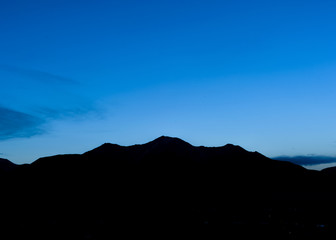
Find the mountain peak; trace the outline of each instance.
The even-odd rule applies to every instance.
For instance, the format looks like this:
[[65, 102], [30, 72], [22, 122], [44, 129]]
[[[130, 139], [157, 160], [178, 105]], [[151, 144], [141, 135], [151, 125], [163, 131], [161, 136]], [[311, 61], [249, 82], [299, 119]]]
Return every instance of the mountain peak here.
[[222, 147], [226, 150], [233, 151], [242, 151], [246, 152], [246, 150], [240, 146], [238, 145], [231, 144], [227, 144], [224, 146]]
[[101, 155], [108, 154], [116, 150], [123, 148], [123, 147], [117, 144], [108, 143], [104, 143], [98, 147], [91, 150], [83, 154], [97, 154]]
[[170, 144], [177, 145], [186, 146], [190, 146], [192, 145], [188, 143], [181, 139], [176, 137], [172, 137], [166, 136], [163, 135], [152, 141], [146, 144], [149, 144], [154, 145], [152, 144], [159, 145], [172, 145]]

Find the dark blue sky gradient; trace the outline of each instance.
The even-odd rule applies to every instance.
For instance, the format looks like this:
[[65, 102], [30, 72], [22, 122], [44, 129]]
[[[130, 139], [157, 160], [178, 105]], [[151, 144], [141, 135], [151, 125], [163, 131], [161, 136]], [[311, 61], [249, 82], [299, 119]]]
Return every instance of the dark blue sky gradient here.
[[[30, 162], [41, 156], [63, 153], [81, 153], [107, 141], [127, 145], [149, 141], [161, 135], [177, 136], [195, 145], [219, 146], [228, 143], [238, 144], [250, 150], [256, 150], [268, 156], [317, 154], [336, 156], [336, 78], [336, 2], [331, 0], [291, 1], [249, 1], [245, 0], [225, 1], [145, 1], [79, 1], [63, 0], [27, 1], [6, 0], [0, 2], [0, 80], [0, 152], [6, 157], [16, 162]], [[8, 116], [17, 116], [11, 122]]]

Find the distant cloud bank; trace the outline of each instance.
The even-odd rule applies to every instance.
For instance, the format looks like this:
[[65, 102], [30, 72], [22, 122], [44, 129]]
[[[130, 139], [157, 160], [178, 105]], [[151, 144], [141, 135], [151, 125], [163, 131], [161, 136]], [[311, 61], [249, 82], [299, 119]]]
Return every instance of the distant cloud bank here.
[[322, 156], [314, 155], [312, 156], [281, 156], [273, 158], [275, 160], [287, 161], [300, 165], [312, 165], [321, 164], [332, 163], [336, 162], [336, 157], [326, 156]]

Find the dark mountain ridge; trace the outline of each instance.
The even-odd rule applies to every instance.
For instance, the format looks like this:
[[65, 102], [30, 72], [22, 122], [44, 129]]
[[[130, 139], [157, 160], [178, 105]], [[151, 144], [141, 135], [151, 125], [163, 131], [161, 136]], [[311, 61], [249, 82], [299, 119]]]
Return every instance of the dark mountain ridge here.
[[[156, 238], [165, 233], [174, 235], [182, 229], [190, 237], [203, 236], [209, 238], [229, 236], [234, 233], [239, 239], [254, 236], [275, 239], [286, 239], [295, 232], [295, 240], [315, 235], [320, 239], [332, 235], [336, 223], [331, 220], [336, 213], [334, 205], [336, 194], [333, 188], [335, 174], [308, 170], [292, 163], [270, 159], [257, 152], [250, 152], [238, 146], [230, 144], [220, 147], [195, 147], [180, 139], [163, 136], [143, 145], [123, 146], [107, 143], [83, 154], [61, 155], [41, 158], [30, 164], [15, 167], [0, 176], [3, 184], [2, 206], [7, 206], [3, 212], [0, 224], [16, 238], [28, 237], [55, 239], [67, 237], [74, 239], [105, 239], [114, 237], [121, 232], [127, 237], [144, 236]], [[322, 223], [328, 227], [319, 228]]]

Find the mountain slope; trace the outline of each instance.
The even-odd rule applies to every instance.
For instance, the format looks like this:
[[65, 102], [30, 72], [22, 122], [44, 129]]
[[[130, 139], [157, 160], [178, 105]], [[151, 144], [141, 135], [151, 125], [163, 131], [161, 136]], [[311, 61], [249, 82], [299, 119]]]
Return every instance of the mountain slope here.
[[7, 172], [14, 169], [17, 165], [13, 163], [7, 159], [0, 158], [0, 173]]

